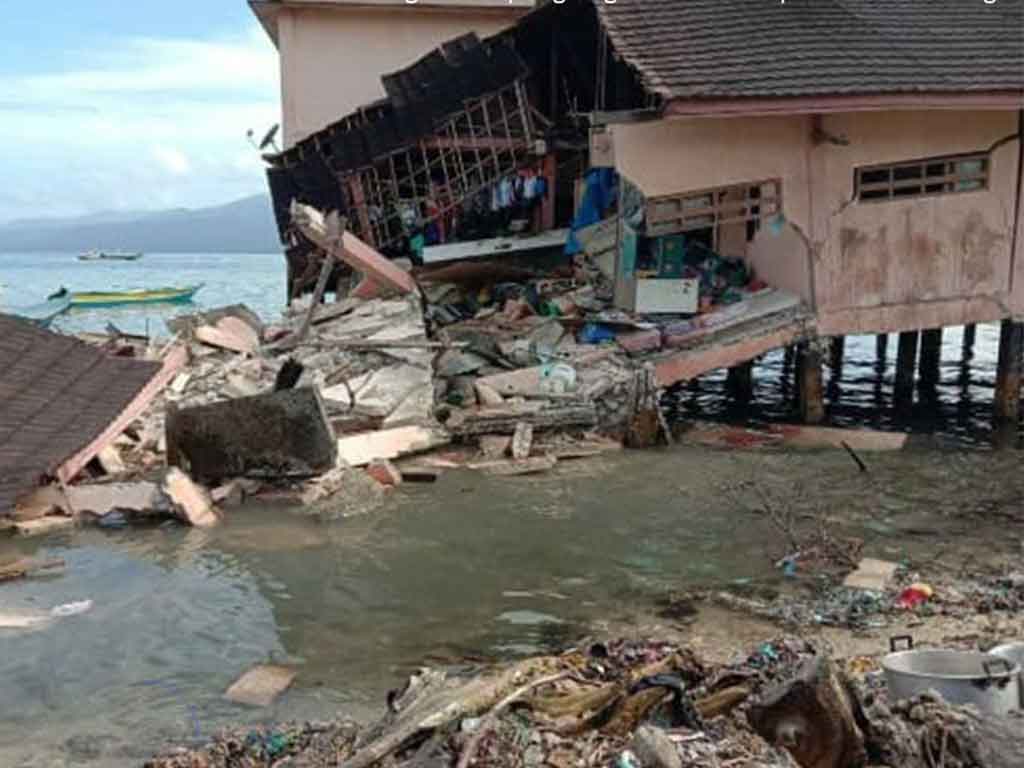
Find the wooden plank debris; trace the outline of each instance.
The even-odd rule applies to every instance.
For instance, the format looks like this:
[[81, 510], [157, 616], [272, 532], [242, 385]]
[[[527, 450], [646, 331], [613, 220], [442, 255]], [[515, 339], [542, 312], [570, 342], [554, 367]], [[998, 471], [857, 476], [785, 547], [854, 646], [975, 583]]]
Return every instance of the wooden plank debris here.
[[293, 670], [284, 667], [272, 665], [259, 665], [248, 670], [228, 688], [224, 695], [227, 700], [237, 703], [259, 707], [265, 707], [271, 705], [293, 682], [297, 673]]
[[120, 453], [114, 444], [105, 446], [98, 454], [96, 459], [107, 475], [119, 475], [126, 472], [127, 468], [124, 462], [121, 458]]
[[183, 521], [194, 527], [208, 528], [216, 526], [220, 521], [220, 516], [208, 492], [203, 488], [195, 483], [182, 470], [172, 467], [166, 473], [162, 487], [163, 491], [173, 503], [175, 514]]
[[450, 442], [450, 436], [441, 428], [418, 426], [406, 426], [343, 437], [337, 441], [337, 457], [353, 467], [366, 466], [376, 459], [394, 459], [403, 456], [427, 451]]
[[468, 469], [483, 471], [489, 474], [500, 476], [515, 476], [537, 474], [552, 470], [556, 465], [558, 460], [551, 456], [539, 456], [520, 460], [514, 459], [485, 461], [481, 462], [474, 462], [467, 465]]
[[297, 388], [185, 409], [169, 408], [166, 421], [167, 459], [169, 465], [187, 467], [193, 477], [204, 482], [215, 482], [232, 477], [308, 475], [329, 469], [335, 465], [336, 440], [319, 393], [315, 388]]
[[23, 558], [12, 562], [0, 564], [0, 582], [24, 578], [35, 573], [64, 567], [65, 562], [62, 558], [44, 559]]
[[72, 517], [53, 515], [50, 515], [32, 520], [15, 522], [14, 529], [17, 535], [28, 537], [45, 535], [75, 527], [75, 521]]
[[210, 346], [245, 354], [252, 354], [259, 348], [260, 342], [259, 333], [241, 319], [231, 316], [219, 319], [215, 325], [205, 325], [195, 328], [194, 334], [197, 341]]

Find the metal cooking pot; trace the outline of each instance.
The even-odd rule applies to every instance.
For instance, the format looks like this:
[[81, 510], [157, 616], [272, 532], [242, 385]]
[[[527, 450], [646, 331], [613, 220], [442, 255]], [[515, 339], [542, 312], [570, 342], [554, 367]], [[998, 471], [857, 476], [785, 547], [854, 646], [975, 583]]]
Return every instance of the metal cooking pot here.
[[[988, 653], [947, 650], [913, 650], [913, 639], [909, 636], [893, 637], [890, 642], [892, 652], [882, 660], [890, 697], [893, 701], [907, 699], [929, 690], [934, 690], [952, 705], [973, 704], [982, 712], [1002, 715], [1021, 707], [1021, 666], [1005, 658]], [[907, 649], [900, 651], [896, 649], [904, 643]]]
[[1022, 671], [1020, 675], [1020, 680], [1021, 708], [1024, 709], [1024, 642], [1013, 642], [1004, 644], [990, 650], [991, 654], [1007, 659], [1012, 664], [1016, 664], [1022, 666]]

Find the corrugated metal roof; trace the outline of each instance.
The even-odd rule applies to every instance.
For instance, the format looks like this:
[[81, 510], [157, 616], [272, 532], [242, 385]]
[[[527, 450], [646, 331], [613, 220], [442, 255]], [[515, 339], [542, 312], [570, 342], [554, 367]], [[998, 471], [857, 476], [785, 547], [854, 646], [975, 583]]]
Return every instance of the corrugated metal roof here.
[[130, 403], [162, 367], [157, 363], [108, 356], [98, 349], [72, 338], [47, 331], [19, 318], [0, 314], [0, 514], [10, 508], [19, 493], [37, 483], [44, 476], [53, 474], [60, 465], [94, 440]]
[[593, 0], [617, 53], [640, 71], [646, 86], [668, 98], [730, 98], [1024, 90], [1024, 0], [1000, 0], [991, 6], [979, 0], [760, 0], [617, 0], [614, 4]]

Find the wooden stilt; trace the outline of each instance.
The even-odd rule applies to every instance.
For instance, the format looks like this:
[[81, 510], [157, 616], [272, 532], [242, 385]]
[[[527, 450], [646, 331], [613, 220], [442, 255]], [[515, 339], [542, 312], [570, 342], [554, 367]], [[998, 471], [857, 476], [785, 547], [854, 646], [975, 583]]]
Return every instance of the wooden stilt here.
[[912, 403], [919, 336], [919, 332], [915, 331], [899, 333], [896, 374], [895, 379], [895, 399], [898, 404], [907, 404]]
[[976, 324], [969, 324], [964, 326], [962, 341], [962, 346], [964, 350], [973, 352], [976, 338], [976, 332], [977, 328]]
[[814, 424], [822, 422], [825, 418], [823, 392], [821, 362], [821, 352], [813, 342], [801, 347], [798, 359], [798, 377], [800, 409], [800, 416], [805, 423]]
[[888, 334], [878, 334], [876, 337], [876, 356], [879, 361], [883, 362], [886, 360], [889, 337]]
[[939, 383], [941, 356], [942, 332], [941, 328], [922, 330], [920, 344], [920, 354], [919, 367], [921, 388], [932, 389]]
[[994, 405], [994, 419], [997, 424], [1016, 424], [1020, 414], [1020, 396], [1022, 369], [1022, 352], [1024, 352], [1024, 323], [1008, 319], [1003, 321], [1001, 330]]
[[753, 361], [749, 361], [729, 369], [727, 377], [727, 386], [731, 395], [740, 401], [746, 402], [753, 398]]
[[831, 338], [830, 351], [830, 366], [834, 375], [838, 375], [842, 369], [845, 350], [845, 336], [836, 336]]

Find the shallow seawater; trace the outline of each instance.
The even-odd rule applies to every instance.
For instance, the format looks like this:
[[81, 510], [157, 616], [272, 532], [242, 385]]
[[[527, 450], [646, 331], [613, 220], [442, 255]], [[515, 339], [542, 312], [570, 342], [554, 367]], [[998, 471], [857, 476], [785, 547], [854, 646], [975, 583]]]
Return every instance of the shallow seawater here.
[[269, 321], [279, 315], [285, 301], [285, 262], [282, 254], [147, 254], [138, 262], [82, 262], [69, 253], [0, 253], [0, 312], [17, 312], [17, 308], [40, 303], [62, 286], [71, 291], [124, 290], [139, 288], [181, 287], [202, 284], [203, 288], [196, 294], [194, 303], [86, 310], [75, 309], [55, 320], [53, 329], [66, 332], [104, 332], [109, 322], [128, 333], [162, 336], [168, 335], [164, 320], [175, 315], [236, 303], [245, 303]]
[[[234, 511], [225, 525], [209, 532], [170, 526], [109, 532], [89, 528], [43, 540], [0, 543], [0, 558], [17, 554], [66, 558], [67, 568], [56, 575], [0, 585], [0, 613], [43, 609], [91, 598], [93, 610], [35, 630], [0, 630], [0, 766], [16, 766], [134, 766], [167, 740], [185, 744], [232, 723], [330, 717], [342, 712], [364, 720], [381, 712], [385, 693], [421, 664], [519, 655], [563, 646], [606, 621], [626, 626], [671, 591], [749, 581], [771, 586], [781, 580], [773, 565], [785, 547], [777, 529], [754, 509], [764, 495], [823, 510], [868, 535], [871, 550], [895, 559], [952, 539], [964, 547], [989, 535], [981, 525], [958, 518], [975, 504], [987, 509], [1021, 488], [992, 488], [988, 460], [1001, 454], [918, 451], [865, 457], [873, 472], [863, 476], [842, 452], [790, 454], [677, 448], [566, 464], [550, 476], [511, 479], [452, 471], [434, 485], [405, 486], [374, 514], [325, 524], [286, 507], [255, 507]], [[248, 666], [270, 660], [297, 667], [296, 684], [269, 709], [251, 709], [224, 702], [222, 693]]]
[[[833, 426], [860, 427], [933, 435], [940, 442], [964, 446], [988, 446], [993, 440], [992, 409], [1000, 328], [998, 324], [977, 325], [975, 344], [969, 350], [963, 347], [963, 327], [944, 328], [939, 379], [934, 388], [918, 386], [911, 411], [906, 414], [894, 406], [893, 388], [898, 341], [897, 334], [889, 334], [881, 356], [876, 336], [847, 336], [841, 364], [836, 366], [828, 353], [824, 355], [823, 377], [827, 422]], [[699, 418], [744, 423], [796, 421], [797, 401], [794, 360], [781, 349], [763, 356], [754, 366], [754, 397], [749, 403], [739, 402], [728, 393], [726, 371], [714, 372], [671, 391], [666, 402], [674, 418]]]

